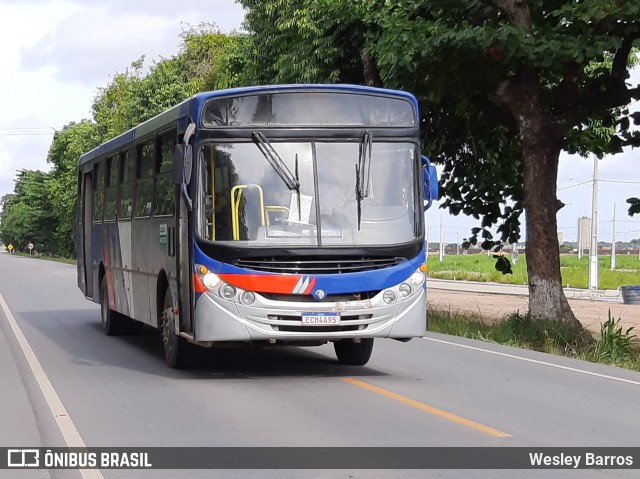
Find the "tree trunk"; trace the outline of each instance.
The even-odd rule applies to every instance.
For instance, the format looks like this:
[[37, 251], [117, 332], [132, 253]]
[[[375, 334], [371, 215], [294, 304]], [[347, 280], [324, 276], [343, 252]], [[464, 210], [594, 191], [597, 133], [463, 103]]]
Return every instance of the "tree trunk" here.
[[374, 61], [369, 54], [362, 49], [358, 49], [363, 67], [363, 75], [367, 86], [376, 87], [382, 87], [382, 83], [376, 66]]
[[536, 70], [522, 66], [515, 75], [501, 85], [498, 91], [498, 98], [510, 112], [515, 120], [520, 134], [522, 153], [523, 197], [526, 216], [526, 255], [529, 291], [529, 312], [534, 319], [550, 319], [564, 322], [577, 329], [581, 327], [569, 305], [562, 287], [557, 229], [557, 213], [560, 204], [557, 198], [557, 178], [559, 157], [566, 128], [544, 112], [539, 98], [540, 86]]
[[[558, 164], [560, 149], [558, 140], [543, 134], [529, 142], [523, 137], [522, 157], [523, 167], [523, 190], [526, 219], [526, 254], [529, 289], [529, 312], [534, 319], [550, 319], [565, 322], [576, 329], [581, 327], [569, 305], [562, 287], [557, 229], [557, 213], [559, 204], [556, 192]], [[545, 129], [545, 125], [538, 125], [538, 132]]]

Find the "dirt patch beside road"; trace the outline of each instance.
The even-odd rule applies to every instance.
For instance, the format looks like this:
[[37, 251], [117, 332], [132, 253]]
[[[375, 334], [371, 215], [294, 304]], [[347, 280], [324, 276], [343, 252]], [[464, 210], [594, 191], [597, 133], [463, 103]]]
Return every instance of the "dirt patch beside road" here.
[[[492, 323], [514, 312], [526, 313], [528, 309], [528, 296], [522, 296], [499, 294], [485, 294], [474, 292], [451, 291], [433, 288], [429, 288], [427, 292], [428, 301], [430, 306], [439, 310], [449, 311], [452, 313], [469, 314], [488, 323]], [[599, 334], [601, 324], [608, 319], [608, 311], [611, 310], [612, 317], [616, 319], [621, 318], [620, 326], [625, 330], [630, 327], [634, 328], [633, 333], [640, 336], [640, 305], [629, 305], [604, 301], [569, 299], [573, 312], [584, 327], [593, 333]]]

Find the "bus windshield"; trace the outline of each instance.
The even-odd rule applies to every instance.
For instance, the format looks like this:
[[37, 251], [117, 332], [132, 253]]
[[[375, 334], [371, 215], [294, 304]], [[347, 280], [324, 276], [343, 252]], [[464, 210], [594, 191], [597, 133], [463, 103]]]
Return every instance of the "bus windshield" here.
[[[278, 162], [270, 161], [258, 143], [203, 143], [199, 150], [200, 182], [197, 201], [199, 212], [198, 219], [200, 236], [206, 240], [232, 243], [242, 247], [391, 245], [405, 243], [415, 239], [418, 228], [415, 209], [416, 146], [412, 143], [377, 142], [374, 138], [368, 159], [366, 181], [367, 196], [358, 198], [357, 190], [360, 185], [356, 170], [363, 146], [361, 142], [270, 142], [278, 157]], [[294, 189], [283, 180], [280, 160], [298, 184]]]

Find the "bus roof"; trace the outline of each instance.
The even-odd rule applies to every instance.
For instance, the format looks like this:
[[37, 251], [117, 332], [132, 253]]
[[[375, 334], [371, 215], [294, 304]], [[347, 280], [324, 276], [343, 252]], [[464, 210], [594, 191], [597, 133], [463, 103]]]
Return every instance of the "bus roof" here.
[[205, 92], [199, 93], [171, 108], [102, 144], [81, 156], [79, 162], [80, 167], [98, 158], [120, 149], [138, 138], [142, 138], [149, 134], [166, 127], [173, 125], [182, 118], [197, 119], [199, 112], [206, 101], [215, 98], [240, 96], [255, 93], [273, 93], [295, 91], [326, 91], [394, 96], [409, 101], [417, 113], [418, 109], [417, 101], [412, 94], [401, 91], [355, 85], [299, 84], [292, 85], [277, 85], [245, 87]]

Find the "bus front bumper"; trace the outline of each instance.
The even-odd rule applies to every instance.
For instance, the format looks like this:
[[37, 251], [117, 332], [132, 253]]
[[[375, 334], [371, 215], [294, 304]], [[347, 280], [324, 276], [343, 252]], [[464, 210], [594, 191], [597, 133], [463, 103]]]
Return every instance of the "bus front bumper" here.
[[[424, 288], [418, 288], [410, 296], [388, 305], [384, 300], [381, 293], [368, 300], [342, 302], [296, 302], [269, 300], [257, 293], [255, 303], [249, 305], [227, 300], [209, 292], [201, 294], [196, 304], [194, 340], [198, 342], [253, 341], [275, 340], [284, 342], [307, 341], [328, 341], [349, 338], [394, 338], [403, 339], [420, 336], [426, 334], [426, 294]], [[331, 313], [339, 315], [339, 325], [302, 325], [302, 315], [316, 313]]]

